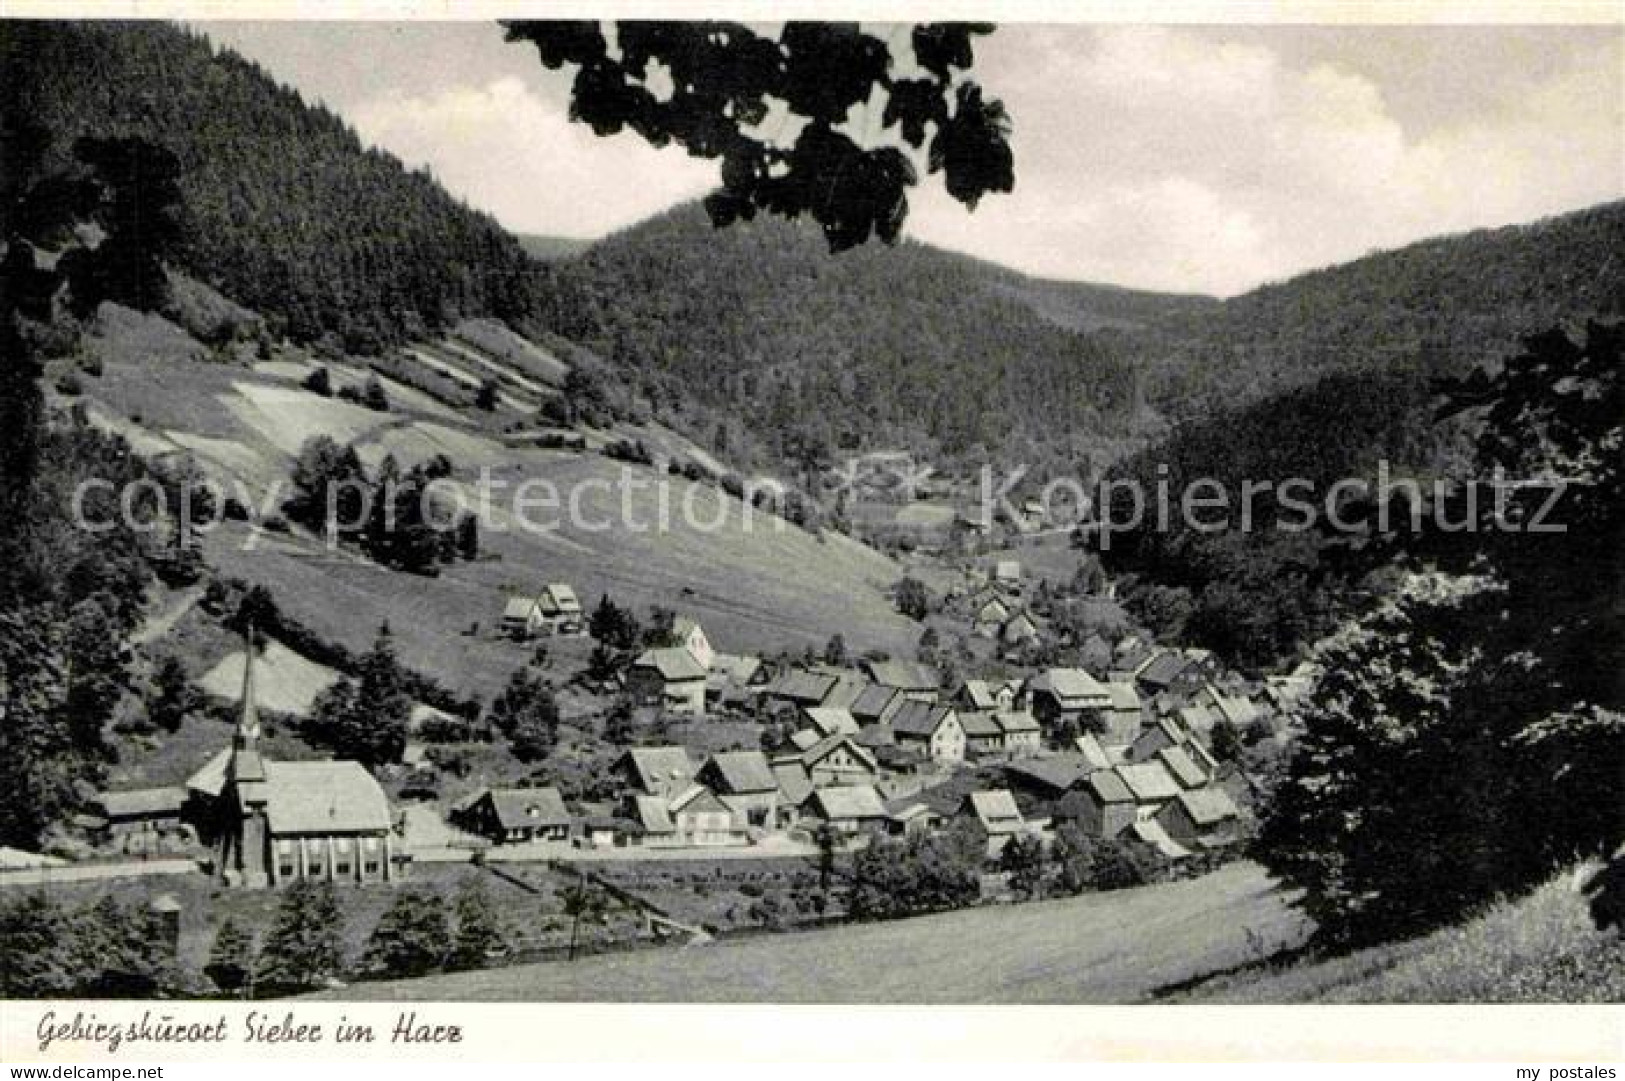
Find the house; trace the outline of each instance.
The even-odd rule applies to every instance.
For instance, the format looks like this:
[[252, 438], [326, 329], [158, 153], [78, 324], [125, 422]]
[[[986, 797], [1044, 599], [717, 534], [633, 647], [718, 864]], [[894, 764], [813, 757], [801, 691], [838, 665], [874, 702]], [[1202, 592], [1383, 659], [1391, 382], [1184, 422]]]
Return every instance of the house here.
[[1161, 750], [1184, 745], [1190, 741], [1188, 733], [1173, 716], [1162, 716], [1153, 721], [1128, 748], [1126, 756], [1130, 762], [1144, 762], [1154, 759]]
[[991, 710], [961, 710], [956, 713], [964, 736], [964, 753], [971, 757], [982, 757], [1004, 753], [1004, 732]]
[[1144, 762], [1123, 764], [1115, 768], [1115, 772], [1134, 796], [1137, 818], [1151, 818], [1167, 802], [1176, 798], [1182, 791], [1178, 783], [1162, 762], [1153, 760]]
[[1030, 645], [1039, 641], [1041, 636], [1040, 627], [1036, 619], [1027, 610], [1023, 609], [1012, 614], [999, 628], [999, 640], [1007, 646], [1016, 647]]
[[1190, 850], [1176, 841], [1156, 818], [1132, 822], [1122, 835], [1124, 840], [1148, 847], [1160, 857], [1172, 861], [1188, 858], [1191, 854]]
[[1109, 689], [1084, 670], [1077, 668], [1051, 668], [1030, 679], [1025, 688], [1034, 715], [1046, 730], [1065, 723], [1080, 723], [1111, 707], [1112, 698]]
[[688, 649], [679, 647], [664, 647], [647, 650], [635, 659], [626, 672], [625, 689], [636, 703], [646, 706], [655, 706], [670, 713], [704, 717], [706, 709], [707, 670]]
[[890, 836], [913, 837], [929, 833], [940, 826], [943, 816], [929, 804], [909, 799], [904, 799], [888, 804], [889, 819], [886, 825], [886, 831]]
[[976, 710], [990, 711], [995, 710], [1009, 710], [1014, 708], [1017, 687], [1013, 682], [966, 679], [951, 697], [950, 701], [956, 708], [967, 711]]
[[860, 671], [825, 665], [814, 665], [813, 671], [820, 674], [831, 676], [834, 682], [820, 704], [826, 707], [848, 709], [871, 684]]
[[1010, 606], [1000, 597], [995, 594], [983, 594], [971, 603], [971, 620], [973, 633], [983, 637], [992, 638], [997, 636], [1000, 629], [1011, 616]]
[[786, 669], [780, 673], [762, 689], [762, 698], [773, 705], [797, 708], [822, 705], [837, 684], [836, 677], [827, 673], [812, 672], [801, 669]]
[[713, 656], [706, 680], [706, 695], [708, 708], [723, 704], [737, 705], [748, 701], [754, 691], [767, 683], [766, 671], [759, 657], [717, 652]]
[[1115, 837], [1135, 822], [1138, 816], [1136, 798], [1116, 770], [1098, 770], [1087, 775], [1081, 783], [1056, 802], [1051, 811], [1052, 818], [1057, 822], [1073, 820], [1090, 836], [1101, 838]]
[[966, 797], [960, 815], [973, 822], [985, 840], [987, 858], [996, 858], [1011, 838], [1028, 830], [1027, 824], [1011, 792], [1000, 790], [970, 792]]
[[907, 700], [903, 693], [897, 689], [870, 682], [847, 709], [862, 727], [887, 724]]
[[1109, 681], [1104, 684], [1109, 700], [1107, 706], [1098, 712], [1097, 717], [1103, 727], [1101, 737], [1104, 745], [1112, 747], [1127, 746], [1135, 740], [1140, 732], [1145, 712], [1138, 691], [1132, 682]]
[[815, 790], [809, 774], [799, 759], [772, 761], [771, 767], [778, 790], [776, 805], [777, 811], [776, 825], [780, 828], [787, 828], [799, 817], [802, 808]]
[[884, 832], [889, 828], [890, 816], [878, 793], [872, 785], [864, 784], [818, 789], [811, 794], [804, 810], [807, 817], [828, 825], [842, 835], [849, 836], [868, 831]]
[[1197, 696], [1197, 706], [1206, 706], [1212, 715], [1227, 722], [1238, 732], [1245, 731], [1262, 719], [1262, 712], [1250, 699], [1237, 695], [1229, 695], [1221, 692], [1209, 682]]
[[[619, 846], [639, 845], [649, 848], [671, 848], [682, 844], [670, 811], [669, 801], [661, 796], [629, 794], [623, 798], [617, 818], [631, 823], [633, 828], [617, 832], [611, 827], [609, 843]], [[598, 839], [593, 839], [596, 848]]]
[[812, 787], [818, 788], [872, 783], [878, 772], [878, 765], [873, 754], [848, 735], [836, 734], [827, 737], [793, 753], [777, 755], [771, 760], [776, 773], [781, 763], [794, 762], [804, 770]]
[[183, 824], [183, 810], [187, 797], [186, 790], [180, 787], [169, 786], [100, 793], [95, 802], [96, 809], [105, 822], [105, 830], [113, 839], [142, 833], [163, 834], [179, 831]]
[[1210, 786], [1180, 792], [1157, 812], [1154, 818], [1174, 841], [1188, 849], [1212, 849], [1236, 843], [1241, 837], [1240, 811], [1227, 792], [1218, 786]]
[[668, 810], [674, 826], [677, 843], [684, 846], [701, 847], [715, 847], [745, 844], [749, 840], [744, 824], [736, 820], [734, 810], [717, 795], [704, 785], [696, 784], [670, 800]]
[[823, 706], [814, 707], [804, 707], [801, 711], [804, 720], [809, 727], [817, 732], [820, 738], [835, 734], [856, 734], [861, 727], [849, 709]]
[[1135, 668], [1135, 679], [1148, 695], [1156, 696], [1165, 692], [1187, 697], [1199, 690], [1206, 677], [1203, 669], [1177, 650], [1164, 649], [1154, 651]]
[[911, 700], [894, 716], [890, 725], [897, 747], [918, 749], [934, 760], [943, 761], [962, 761], [966, 753], [966, 734], [953, 708]]
[[1210, 780], [1210, 776], [1187, 751], [1188, 744], [1184, 746], [1169, 747], [1159, 750], [1156, 755], [1156, 760], [1161, 762], [1183, 789], [1192, 790], [1206, 786]]
[[708, 672], [715, 661], [715, 652], [701, 625], [694, 619], [687, 617], [678, 617], [673, 623], [671, 637], [674, 647], [684, 649]]
[[572, 586], [566, 583], [556, 582], [545, 585], [537, 596], [534, 604], [544, 632], [559, 635], [579, 635], [585, 632], [586, 621], [582, 605]]
[[700, 770], [697, 779], [714, 793], [733, 812], [737, 824], [746, 827], [771, 828], [777, 821], [779, 783], [765, 754], [755, 750], [737, 750], [714, 754]]
[[568, 841], [572, 819], [559, 792], [555, 787], [486, 789], [471, 800], [465, 801], [452, 816], [454, 823], [462, 828], [498, 843], [517, 843], [537, 840]]
[[1073, 740], [1074, 747], [1081, 756], [1086, 767], [1091, 771], [1109, 769], [1114, 763], [1114, 759], [1093, 733], [1086, 733]]
[[906, 698], [921, 702], [933, 703], [938, 700], [940, 688], [940, 675], [929, 665], [918, 662], [899, 660], [864, 661], [865, 672], [874, 683], [893, 688], [903, 693]]
[[[224, 758], [217, 796], [208, 803], [207, 831], [215, 846], [214, 871], [224, 885], [251, 887], [277, 886], [299, 878], [362, 882], [388, 882], [395, 878], [392, 814], [382, 789], [368, 771], [355, 761], [276, 762], [265, 757], [258, 748], [260, 725], [254, 691], [255, 649], [251, 641], [246, 652], [241, 709], [229, 754]], [[195, 776], [187, 787], [200, 792], [213, 781]]]
[[1000, 728], [1003, 736], [1003, 747], [1006, 754], [1019, 755], [1038, 751], [1041, 746], [1041, 728], [1035, 716], [1028, 710], [996, 710], [992, 716]]
[[511, 595], [506, 602], [498, 625], [502, 632], [512, 638], [519, 640], [531, 638], [539, 632], [543, 622], [543, 618], [534, 597], [515, 595]]
[[579, 818], [576, 827], [576, 844], [588, 849], [643, 847], [647, 836], [640, 822], [620, 815], [606, 815], [596, 814]]
[[1081, 783], [1089, 773], [1088, 765], [1080, 759], [1069, 757], [1037, 757], [1024, 759], [1006, 764], [1003, 769], [1006, 784], [1028, 810], [1041, 809], [1047, 814], [1050, 807]]
[[612, 766], [612, 771], [623, 781], [623, 787], [644, 795], [670, 797], [691, 786], [697, 771], [686, 747], [670, 746], [630, 748], [621, 755]]
[[1022, 575], [1020, 562], [1014, 560], [999, 560], [993, 565], [992, 572], [990, 576], [993, 583], [1001, 588], [1016, 589], [1020, 587]]

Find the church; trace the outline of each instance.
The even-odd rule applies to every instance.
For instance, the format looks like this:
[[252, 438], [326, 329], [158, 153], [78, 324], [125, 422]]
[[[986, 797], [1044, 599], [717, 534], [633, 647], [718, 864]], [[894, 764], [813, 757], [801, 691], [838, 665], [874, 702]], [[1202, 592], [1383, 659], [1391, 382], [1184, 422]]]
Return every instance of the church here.
[[300, 878], [360, 883], [391, 882], [400, 875], [390, 809], [383, 790], [365, 768], [355, 761], [316, 761], [282, 762], [266, 758], [259, 749], [260, 723], [254, 696], [255, 649], [250, 639], [245, 655], [241, 708], [231, 747], [219, 752], [187, 781], [189, 812], [213, 843], [215, 876], [223, 885], [250, 888], [278, 887]]

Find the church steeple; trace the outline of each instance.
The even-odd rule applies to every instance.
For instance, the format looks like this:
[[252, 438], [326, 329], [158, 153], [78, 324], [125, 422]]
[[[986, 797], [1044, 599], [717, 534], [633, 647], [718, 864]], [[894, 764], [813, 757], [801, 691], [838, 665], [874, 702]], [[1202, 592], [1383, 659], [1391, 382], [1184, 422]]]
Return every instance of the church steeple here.
[[239, 717], [233, 740], [233, 747], [238, 750], [255, 750], [260, 732], [260, 725], [254, 691], [254, 673], [256, 649], [253, 630], [251, 626], [245, 633], [245, 653], [244, 670]]
[[241, 781], [261, 781], [265, 779], [264, 766], [258, 750], [260, 727], [254, 688], [254, 674], [256, 651], [254, 632], [251, 626], [245, 634], [244, 673], [239, 718], [233, 737], [232, 750], [228, 763], [227, 775], [231, 779]]

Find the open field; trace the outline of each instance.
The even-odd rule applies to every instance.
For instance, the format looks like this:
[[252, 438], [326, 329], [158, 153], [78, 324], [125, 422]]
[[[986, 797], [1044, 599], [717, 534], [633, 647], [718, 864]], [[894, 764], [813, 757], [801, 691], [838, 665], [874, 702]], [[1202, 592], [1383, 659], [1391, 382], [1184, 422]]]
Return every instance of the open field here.
[[1372, 1003], [1625, 1002], [1625, 947], [1617, 932], [1598, 932], [1589, 919], [1584, 900], [1564, 874], [1521, 900], [1498, 903], [1478, 918], [1414, 940], [1362, 950], [1340, 957], [1275, 966], [1264, 965], [1197, 985], [1174, 1001], [1197, 1003]]
[[[292, 456], [305, 439], [321, 433], [355, 443], [363, 461], [373, 466], [388, 452], [405, 466], [444, 452], [470, 494], [477, 469], [490, 468], [512, 491], [525, 481], [546, 482], [562, 504], [529, 511], [530, 520], [556, 524], [545, 530], [520, 529], [501, 490], [482, 524], [482, 560], [448, 567], [438, 579], [409, 577], [380, 568], [348, 552], [329, 552], [311, 539], [224, 526], [206, 540], [206, 557], [224, 573], [271, 587], [280, 606], [321, 634], [354, 650], [365, 649], [382, 621], [391, 623], [406, 662], [459, 692], [489, 696], [528, 655], [529, 649], [495, 638], [494, 626], [509, 592], [533, 592], [547, 581], [570, 581], [589, 605], [605, 593], [642, 611], [657, 604], [696, 616], [721, 650], [765, 653], [821, 645], [838, 632], [851, 648], [911, 654], [919, 629], [895, 611], [884, 590], [903, 573], [894, 560], [838, 534], [817, 537], [706, 485], [668, 475], [664, 469], [625, 465], [602, 456], [507, 446], [476, 417], [460, 418], [406, 396], [385, 414], [304, 391], [296, 385], [307, 360], [291, 353], [252, 368], [189, 358], [185, 333], [167, 324], [113, 319], [96, 342], [106, 374], [86, 383], [98, 422], [124, 433], [149, 452], [189, 449], [217, 480], [243, 482], [258, 505], [275, 484], [285, 497]], [[563, 368], [543, 350], [473, 331], [455, 343], [465, 353], [486, 339], [532, 379], [558, 378]], [[720, 465], [675, 432], [651, 426], [608, 434], [643, 439], [662, 456]], [[162, 356], [148, 355], [144, 343], [162, 339]]]
[[[697, 947], [594, 957], [571, 964], [544, 964], [366, 985], [366, 999], [834, 1003], [1123, 1003], [1143, 1000], [1159, 987], [1236, 965], [1302, 941], [1307, 926], [1255, 865], [1233, 864], [1201, 879], [1027, 905], [990, 907], [891, 922], [855, 925]], [[357, 997], [355, 987], [328, 997]]]

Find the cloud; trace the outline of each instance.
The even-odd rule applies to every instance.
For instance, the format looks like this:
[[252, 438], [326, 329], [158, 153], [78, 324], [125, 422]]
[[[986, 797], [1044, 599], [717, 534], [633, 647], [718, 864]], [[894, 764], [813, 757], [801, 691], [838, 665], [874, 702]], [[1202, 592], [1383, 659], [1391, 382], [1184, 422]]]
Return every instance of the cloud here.
[[1013, 117], [1018, 189], [969, 215], [938, 192], [922, 193], [910, 226], [913, 235], [1043, 274], [1145, 287], [1233, 294], [1262, 282], [1430, 235], [1530, 219], [1619, 197], [1625, 189], [1619, 38], [1607, 39], [1537, 81], [1507, 107], [1411, 133], [1391, 114], [1377, 80], [1332, 62], [1292, 66], [1264, 44], [1215, 42], [1191, 31], [1157, 27], [1051, 28], [1003, 28], [982, 50], [978, 66], [983, 83], [1006, 100]]
[[627, 226], [679, 202], [700, 196], [717, 184], [716, 164], [694, 160], [677, 148], [656, 150], [631, 133], [600, 139], [586, 126], [569, 122], [563, 91], [554, 94], [509, 74], [475, 86], [450, 86], [422, 96], [383, 96], [366, 99], [349, 111], [360, 137], [397, 155], [411, 167], [426, 165], [449, 191], [519, 232], [594, 238]]

